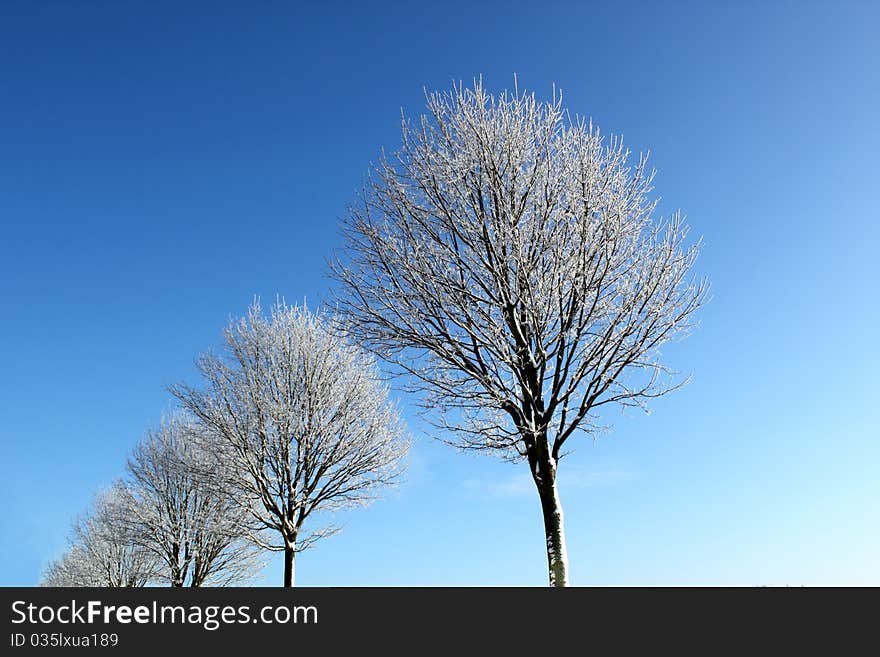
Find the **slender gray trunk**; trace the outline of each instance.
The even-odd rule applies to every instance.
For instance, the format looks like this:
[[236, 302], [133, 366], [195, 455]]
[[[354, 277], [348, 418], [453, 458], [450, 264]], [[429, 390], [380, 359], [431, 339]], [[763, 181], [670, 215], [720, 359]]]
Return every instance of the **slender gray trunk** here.
[[536, 477], [535, 481], [540, 498], [544, 523], [549, 576], [549, 585], [555, 587], [565, 587], [568, 583], [568, 568], [565, 537], [563, 512], [556, 483], [556, 472], [555, 465], [552, 461], [541, 465], [540, 477]]

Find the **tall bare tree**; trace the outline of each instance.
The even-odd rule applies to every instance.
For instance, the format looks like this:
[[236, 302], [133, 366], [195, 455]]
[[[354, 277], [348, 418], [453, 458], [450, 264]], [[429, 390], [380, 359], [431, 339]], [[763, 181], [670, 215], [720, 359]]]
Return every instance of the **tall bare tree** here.
[[256, 548], [246, 538], [246, 526], [250, 511], [236, 499], [222, 472], [223, 462], [214, 459], [218, 438], [193, 419], [180, 414], [163, 421], [157, 430], [149, 431], [137, 445], [127, 463], [128, 477], [122, 492], [126, 528], [133, 541], [155, 554], [163, 566], [162, 579], [175, 587], [231, 584], [251, 578], [258, 569]]
[[49, 566], [44, 574], [43, 584], [47, 586], [74, 586], [139, 587], [144, 586], [154, 580], [158, 572], [159, 564], [153, 553], [140, 545], [129, 532], [125, 516], [124, 494], [121, 484], [117, 482], [110, 488], [100, 492], [96, 497], [90, 510], [75, 521], [68, 549], [60, 559]]
[[494, 97], [478, 83], [427, 96], [427, 113], [414, 123], [404, 119], [402, 148], [374, 166], [360, 197], [343, 223], [347, 252], [332, 268], [341, 288], [337, 306], [351, 338], [398, 366], [422, 397], [436, 422], [451, 431], [449, 441], [465, 448], [494, 451], [510, 459], [527, 461], [542, 507], [551, 585], [564, 586], [568, 580], [563, 515], [556, 483], [557, 467], [567, 441], [578, 429], [588, 432], [596, 428], [600, 408], [609, 404], [640, 405], [682, 384], [659, 361], [659, 347], [689, 331], [694, 313], [706, 299], [707, 285], [689, 274], [699, 247], [686, 245], [686, 226], [680, 213], [663, 220], [655, 216], [656, 200], [651, 200], [653, 174], [644, 155], [632, 164], [620, 138], [605, 139], [591, 122], [569, 115], [556, 91], [549, 103], [516, 90]]
[[256, 302], [245, 318], [232, 322], [224, 332], [225, 355], [205, 354], [196, 362], [204, 380], [204, 388], [176, 385], [170, 389], [186, 409], [224, 440], [223, 459], [235, 465], [229, 470], [244, 475], [235, 481], [242, 498], [248, 500], [255, 520], [253, 540], [266, 549], [284, 551], [284, 586], [294, 586], [294, 555], [337, 530], [332, 525], [309, 529], [306, 524], [316, 513], [369, 502], [400, 475], [408, 441], [371, 357], [354, 345], [330, 331], [324, 317], [278, 301], [267, 319]]

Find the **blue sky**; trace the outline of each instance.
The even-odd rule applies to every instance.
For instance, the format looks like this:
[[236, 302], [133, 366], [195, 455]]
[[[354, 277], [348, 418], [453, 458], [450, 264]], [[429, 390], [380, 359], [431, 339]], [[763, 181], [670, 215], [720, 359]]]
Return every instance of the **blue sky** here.
[[[423, 92], [479, 75], [496, 92], [514, 81], [547, 98], [554, 83], [565, 91], [566, 106], [625, 138], [634, 151], [651, 148], [663, 213], [681, 207], [705, 245], [698, 267], [713, 283], [713, 297], [697, 334], [666, 352], [669, 365], [694, 374], [690, 386], [653, 404], [652, 415], [609, 413], [612, 429], [595, 440], [584, 437], [560, 470], [574, 585], [880, 584], [880, 446], [878, 426], [878, 175], [880, 83], [880, 11], [875, 3], [746, 2], [728, 3], [293, 3], [35, 2], [0, 3], [0, 274], [2, 369], [0, 380], [0, 585], [36, 585], [43, 565], [62, 551], [69, 524], [98, 488], [120, 474], [127, 454], [144, 429], [173, 406], [166, 385], [194, 378], [193, 357], [215, 344], [228, 317], [243, 313], [254, 295], [317, 304], [328, 296], [327, 259], [340, 244], [336, 225], [379, 149], [398, 145], [400, 107], [413, 116], [422, 110]], [[297, 558], [297, 583], [303, 585], [544, 585], [546, 572], [539, 504], [523, 467], [456, 452], [436, 441], [409, 412], [416, 439], [408, 482], [385, 500], [345, 517], [346, 531]], [[259, 583], [279, 584], [282, 569], [276, 560]]]

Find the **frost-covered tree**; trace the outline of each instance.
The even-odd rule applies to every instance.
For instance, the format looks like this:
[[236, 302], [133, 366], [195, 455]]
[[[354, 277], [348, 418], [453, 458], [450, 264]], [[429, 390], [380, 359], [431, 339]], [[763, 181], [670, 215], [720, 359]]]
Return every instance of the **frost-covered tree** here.
[[95, 564], [90, 561], [82, 548], [73, 543], [58, 559], [50, 563], [45, 570], [40, 585], [47, 587], [97, 587], [106, 585], [107, 581]]
[[257, 552], [252, 543], [246, 539], [249, 510], [238, 501], [220, 470], [224, 464], [215, 459], [218, 437], [191, 418], [179, 414], [162, 422], [159, 428], [148, 432], [135, 448], [127, 464], [127, 478], [121, 491], [126, 531], [136, 543], [155, 554], [162, 566], [159, 579], [175, 587], [231, 584], [251, 578], [258, 569]]
[[682, 384], [659, 360], [661, 345], [687, 334], [708, 287], [689, 273], [697, 255], [697, 245], [686, 245], [686, 226], [680, 214], [658, 219], [651, 194], [653, 174], [642, 155], [633, 164], [620, 138], [605, 138], [592, 123], [568, 114], [556, 92], [549, 103], [517, 90], [494, 97], [478, 82], [427, 97], [427, 113], [414, 123], [404, 119], [402, 147], [391, 157], [382, 156], [344, 222], [346, 253], [332, 268], [341, 288], [337, 306], [351, 338], [397, 366], [423, 398], [436, 423], [451, 431], [449, 441], [467, 449], [488, 450], [527, 463], [542, 505], [550, 585], [563, 586], [568, 580], [562, 508], [556, 484], [557, 468], [567, 442], [578, 430], [592, 432], [597, 426], [599, 409], [612, 404], [640, 406]]
[[69, 547], [62, 557], [49, 566], [44, 574], [43, 586], [74, 586], [137, 587], [144, 586], [155, 579], [159, 566], [154, 554], [140, 545], [129, 532], [125, 516], [124, 494], [120, 482], [96, 495], [91, 508], [74, 523]]
[[225, 354], [205, 353], [196, 363], [205, 383], [201, 388], [179, 385], [170, 388], [183, 406], [223, 439], [222, 459], [229, 464], [227, 471], [241, 474], [232, 481], [254, 515], [254, 539], [263, 548], [284, 552], [284, 586], [294, 586], [294, 555], [337, 530], [331, 526], [312, 527], [310, 522], [317, 513], [367, 503], [399, 476], [408, 445], [399, 417], [391, 403], [371, 356], [329, 330], [326, 318], [278, 301], [267, 319], [256, 302], [243, 319], [231, 322], [224, 332]]

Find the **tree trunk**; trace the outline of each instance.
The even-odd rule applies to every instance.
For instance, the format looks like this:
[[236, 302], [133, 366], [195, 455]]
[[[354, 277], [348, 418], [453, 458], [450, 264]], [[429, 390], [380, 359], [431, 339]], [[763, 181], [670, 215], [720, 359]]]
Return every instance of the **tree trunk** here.
[[171, 565], [172, 563], [171, 571], [171, 587], [182, 587], [183, 583], [181, 575], [180, 560], [180, 544], [174, 541], [171, 548]]
[[197, 555], [192, 566], [192, 572], [189, 587], [201, 587], [206, 575], [203, 571], [203, 565], [201, 556]]
[[284, 587], [294, 587], [294, 561], [295, 551], [293, 545], [288, 545], [284, 551]]
[[544, 523], [549, 575], [549, 585], [555, 587], [565, 587], [568, 583], [568, 568], [565, 539], [563, 513], [555, 478], [555, 467], [549, 466], [548, 471], [548, 476], [540, 481], [536, 479], [536, 483], [541, 503]]

